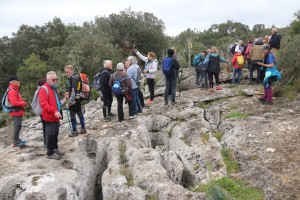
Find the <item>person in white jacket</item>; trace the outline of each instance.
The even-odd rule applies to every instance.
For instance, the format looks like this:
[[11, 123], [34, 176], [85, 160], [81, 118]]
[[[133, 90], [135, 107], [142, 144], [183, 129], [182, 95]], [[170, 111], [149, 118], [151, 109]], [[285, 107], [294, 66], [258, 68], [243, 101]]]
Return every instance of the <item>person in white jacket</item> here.
[[156, 75], [158, 62], [156, 57], [155, 53], [151, 52], [148, 52], [147, 57], [143, 56], [138, 50], [134, 49], [135, 52], [138, 57], [145, 62], [144, 72], [146, 79], [148, 87], [150, 94], [150, 99], [145, 103], [148, 105], [154, 102], [154, 91], [155, 77]]

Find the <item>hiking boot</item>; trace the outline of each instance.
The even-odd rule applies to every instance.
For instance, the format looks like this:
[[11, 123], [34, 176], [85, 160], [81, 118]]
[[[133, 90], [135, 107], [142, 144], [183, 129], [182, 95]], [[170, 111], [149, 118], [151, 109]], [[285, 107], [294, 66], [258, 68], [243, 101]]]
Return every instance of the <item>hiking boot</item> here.
[[266, 102], [263, 102], [263, 104], [268, 105], [273, 105], [273, 103], [268, 101], [264, 101]]
[[222, 86], [216, 86], [216, 90], [222, 90]]
[[104, 122], [108, 122], [112, 120], [111, 119], [110, 117], [104, 117]]
[[172, 105], [176, 105], [176, 102], [171, 102]]
[[134, 119], [138, 116], [136, 115], [132, 115], [134, 116], [129, 116], [129, 119]]
[[59, 155], [55, 153], [51, 154], [53, 155], [47, 155], [48, 160], [49, 159], [60, 160], [62, 157]]
[[80, 134], [86, 134], [87, 132], [85, 128], [83, 129], [81, 129]]
[[209, 88], [208, 91], [210, 92], [214, 92], [214, 89], [213, 88]]
[[58, 149], [54, 149], [54, 153], [60, 156], [61, 156], [65, 155], [65, 152], [63, 152]]
[[76, 131], [72, 131], [72, 133], [69, 133], [68, 136], [70, 137], [74, 137], [78, 136], [78, 132]]
[[117, 115], [113, 113], [108, 113], [107, 116], [110, 117], [115, 117]]

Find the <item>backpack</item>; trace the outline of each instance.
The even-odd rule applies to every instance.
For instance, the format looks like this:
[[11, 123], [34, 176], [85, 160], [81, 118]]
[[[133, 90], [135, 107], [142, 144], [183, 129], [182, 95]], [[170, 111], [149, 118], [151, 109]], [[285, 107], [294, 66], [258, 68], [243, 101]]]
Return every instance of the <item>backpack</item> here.
[[194, 66], [198, 66], [200, 62], [201, 54], [196, 54], [193, 59], [192, 64]]
[[115, 75], [114, 76], [115, 80], [113, 85], [112, 86], [112, 93], [116, 95], [121, 95], [123, 91], [122, 92], [121, 81], [122, 81], [126, 79], [128, 79], [131, 77], [126, 77], [120, 80], [117, 79]]
[[8, 92], [12, 89], [16, 91], [16, 90], [12, 88], [8, 88], [5, 93], [2, 99], [2, 105], [3, 111], [9, 113], [11, 112], [20, 110], [20, 108], [13, 107], [9, 101], [8, 100]]
[[235, 53], [235, 49], [237, 45], [238, 44], [234, 44], [232, 47], [231, 46], [230, 53], [234, 55]]
[[92, 87], [96, 89], [98, 92], [101, 88], [101, 81], [100, 83], [101, 77], [101, 73], [99, 72], [93, 77], [94, 79], [92, 85]]
[[239, 66], [243, 66], [244, 64], [244, 59], [243, 55], [239, 55], [238, 57], [237, 55], [237, 65]]
[[167, 76], [171, 76], [172, 74], [172, 64], [173, 58], [169, 57], [167, 57], [163, 59], [162, 66], [162, 70], [164, 75]]
[[86, 74], [82, 73], [79, 75], [76, 74], [72, 76], [72, 82], [75, 81], [76, 83], [76, 88], [74, 88], [75, 92], [75, 99], [88, 100], [90, 96], [90, 88], [88, 78]]
[[91, 93], [90, 89], [89, 82], [87, 75], [84, 73], [80, 73], [81, 85], [82, 83], [81, 88], [80, 95], [81, 99], [86, 100], [88, 100], [90, 96], [90, 91]]
[[41, 88], [44, 88], [46, 90], [46, 94], [49, 95], [49, 92], [47, 87], [46, 86], [42, 86], [40, 87], [36, 90], [33, 98], [31, 103], [31, 107], [34, 113], [38, 116], [40, 116], [42, 112], [41, 105], [40, 107], [39, 97], [38, 95]]

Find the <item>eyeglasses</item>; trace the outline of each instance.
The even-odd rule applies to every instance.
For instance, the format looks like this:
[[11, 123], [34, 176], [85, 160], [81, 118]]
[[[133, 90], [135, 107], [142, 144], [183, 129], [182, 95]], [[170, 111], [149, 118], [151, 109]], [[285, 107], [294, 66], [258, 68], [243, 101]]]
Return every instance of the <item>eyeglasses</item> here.
[[57, 79], [52, 79], [53, 82], [59, 80]]

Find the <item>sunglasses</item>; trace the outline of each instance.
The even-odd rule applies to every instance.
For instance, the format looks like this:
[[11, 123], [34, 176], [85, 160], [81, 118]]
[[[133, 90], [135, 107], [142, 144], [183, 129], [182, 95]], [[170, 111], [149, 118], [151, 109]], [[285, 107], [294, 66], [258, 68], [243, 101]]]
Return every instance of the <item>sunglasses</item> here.
[[59, 80], [57, 79], [52, 79], [53, 82]]

